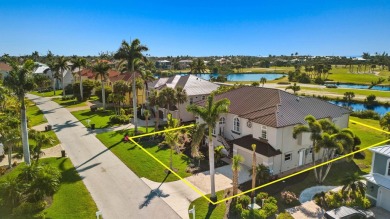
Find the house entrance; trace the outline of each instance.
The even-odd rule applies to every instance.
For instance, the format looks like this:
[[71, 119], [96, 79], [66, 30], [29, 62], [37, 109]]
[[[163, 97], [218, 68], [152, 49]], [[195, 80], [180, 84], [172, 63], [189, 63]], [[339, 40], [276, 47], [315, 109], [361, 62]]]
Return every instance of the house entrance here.
[[304, 161], [305, 155], [304, 157], [305, 153], [305, 149], [303, 149], [299, 151], [299, 162], [298, 166], [300, 166], [304, 165]]

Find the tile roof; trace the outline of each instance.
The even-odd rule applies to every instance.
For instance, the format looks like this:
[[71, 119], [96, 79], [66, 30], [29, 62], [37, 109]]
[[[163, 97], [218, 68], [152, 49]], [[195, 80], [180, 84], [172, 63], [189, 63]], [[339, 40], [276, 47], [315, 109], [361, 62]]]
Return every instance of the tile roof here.
[[180, 86], [186, 90], [188, 96], [201, 95], [209, 94], [220, 86], [218, 85], [203, 79], [199, 78], [194, 75], [189, 75], [183, 76], [179, 75], [175, 75], [168, 78], [160, 78], [150, 83], [149, 82], [149, 87], [160, 90], [164, 88], [165, 87], [170, 87], [175, 89], [175, 88]]
[[3, 62], [0, 62], [0, 71], [3, 71], [8, 72], [12, 70], [12, 67], [9, 65]]
[[[335, 118], [351, 112], [346, 109], [316, 98], [308, 97], [299, 97], [284, 91], [277, 89], [249, 86], [245, 86], [215, 96], [215, 100], [226, 98], [230, 100], [229, 112], [252, 121], [261, 124], [273, 127], [283, 127], [298, 124], [305, 124], [304, 118], [310, 114], [318, 119], [323, 118]], [[201, 101], [196, 104], [204, 105], [205, 101]]]
[[369, 149], [369, 150], [374, 152], [377, 153], [390, 157], [390, 145], [383, 145], [385, 146], [380, 146]]
[[[133, 74], [128, 72], [126, 72], [122, 74], [117, 74], [113, 76], [109, 77], [109, 79], [111, 82], [115, 82], [121, 80], [125, 81], [126, 82], [130, 82], [134, 80], [132, 80], [133, 78]], [[137, 71], [135, 77], [141, 77], [140, 73], [138, 72]]]
[[230, 141], [232, 143], [240, 146], [245, 148], [249, 150], [252, 150], [251, 144], [256, 144], [256, 153], [262, 154], [263, 155], [267, 157], [272, 157], [281, 154], [281, 151], [279, 150], [275, 150], [266, 140], [260, 139], [255, 139], [252, 135], [249, 135]]
[[[81, 70], [81, 75], [89, 78], [90, 79], [95, 79], [95, 73], [90, 69], [86, 69], [86, 68]], [[115, 70], [110, 69], [108, 72], [108, 78], [116, 77], [121, 74], [119, 73], [121, 72], [119, 72]]]

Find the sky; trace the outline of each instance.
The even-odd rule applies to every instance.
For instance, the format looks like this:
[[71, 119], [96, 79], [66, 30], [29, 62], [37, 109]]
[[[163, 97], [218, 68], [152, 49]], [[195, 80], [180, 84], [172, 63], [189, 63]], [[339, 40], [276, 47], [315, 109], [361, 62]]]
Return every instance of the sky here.
[[23, 55], [37, 51], [43, 56], [48, 50], [57, 55], [97, 55], [101, 52], [115, 52], [119, 47], [122, 40], [140, 39], [141, 43], [148, 46], [150, 56], [178, 56], [251, 55], [255, 56], [286, 55], [297, 52], [302, 55], [341, 55], [345, 56], [360, 55], [364, 52], [390, 52], [390, 0], [297, 0], [291, 1], [277, 0], [233, 1], [207, 0], [187, 1], [183, 0], [157, 1], [153, 0], [123, 1], [112, 0], [108, 1], [97, 0], [71, 1], [65, 0], [37, 1], [33, 0], [25, 1], [0, 0], [0, 54]]

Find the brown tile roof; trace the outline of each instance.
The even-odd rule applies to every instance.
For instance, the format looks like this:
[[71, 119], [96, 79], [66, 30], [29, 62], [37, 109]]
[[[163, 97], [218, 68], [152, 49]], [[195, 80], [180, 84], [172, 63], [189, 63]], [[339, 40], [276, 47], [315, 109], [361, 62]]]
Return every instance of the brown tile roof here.
[[[226, 98], [230, 100], [229, 112], [243, 118], [248, 119], [256, 123], [274, 127], [281, 127], [305, 123], [304, 118], [310, 114], [318, 119], [323, 118], [335, 118], [351, 112], [346, 109], [316, 98], [308, 97], [299, 97], [284, 91], [277, 89], [249, 86], [245, 86], [240, 88], [215, 96], [215, 100]], [[201, 101], [196, 103], [203, 106], [206, 101]]]
[[9, 65], [3, 62], [0, 62], [0, 70], [3, 71], [8, 72], [12, 70], [12, 67]]
[[281, 154], [281, 151], [279, 150], [275, 150], [266, 140], [260, 139], [254, 139], [252, 135], [249, 135], [230, 141], [231, 143], [235, 144], [252, 151], [252, 147], [251, 146], [252, 144], [256, 144], [256, 153], [262, 154], [263, 155], [267, 157], [272, 157]]
[[[110, 81], [114, 83], [114, 82], [122, 80], [126, 82], [132, 82], [133, 80], [133, 74], [128, 72], [126, 72], [122, 74], [118, 74], [114, 76], [110, 77], [109, 78]], [[141, 77], [141, 74], [138, 72], [137, 71], [135, 77], [137, 78]]]
[[[85, 69], [81, 70], [81, 75], [89, 78], [90, 79], [95, 79], [95, 73], [90, 69]], [[108, 72], [108, 78], [115, 77], [121, 74], [119, 73], [121, 72], [119, 72], [115, 70], [110, 69]]]

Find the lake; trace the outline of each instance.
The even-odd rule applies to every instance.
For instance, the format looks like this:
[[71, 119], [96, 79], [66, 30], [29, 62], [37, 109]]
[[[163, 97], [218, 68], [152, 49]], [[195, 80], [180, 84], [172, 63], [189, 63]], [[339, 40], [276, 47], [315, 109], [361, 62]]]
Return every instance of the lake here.
[[[227, 79], [229, 81], [257, 81], [259, 82], [262, 77], [266, 78], [268, 82], [269, 81], [274, 80], [281, 77], [285, 75], [286, 74], [274, 73], [231, 73], [233, 74], [228, 74]], [[201, 78], [206, 80], [210, 80], [210, 76], [216, 77], [219, 75], [217, 74], [193, 74]], [[184, 73], [180, 75], [186, 75], [188, 74]]]
[[[340, 88], [344, 88], [359, 89], [368, 89], [369, 85], [357, 84], [345, 84], [341, 83], [339, 84], [324, 84], [327, 85], [335, 85]], [[375, 90], [386, 91], [390, 91], [390, 86], [385, 86], [375, 85], [377, 86], [373, 86], [370, 90]]]
[[378, 113], [382, 116], [386, 114], [386, 113], [390, 111], [390, 107], [388, 107], [381, 105], [373, 106], [369, 106], [365, 104], [359, 103], [349, 103], [342, 101], [328, 101], [331, 103], [338, 105], [338, 106], [351, 107], [353, 111], [372, 110]]

